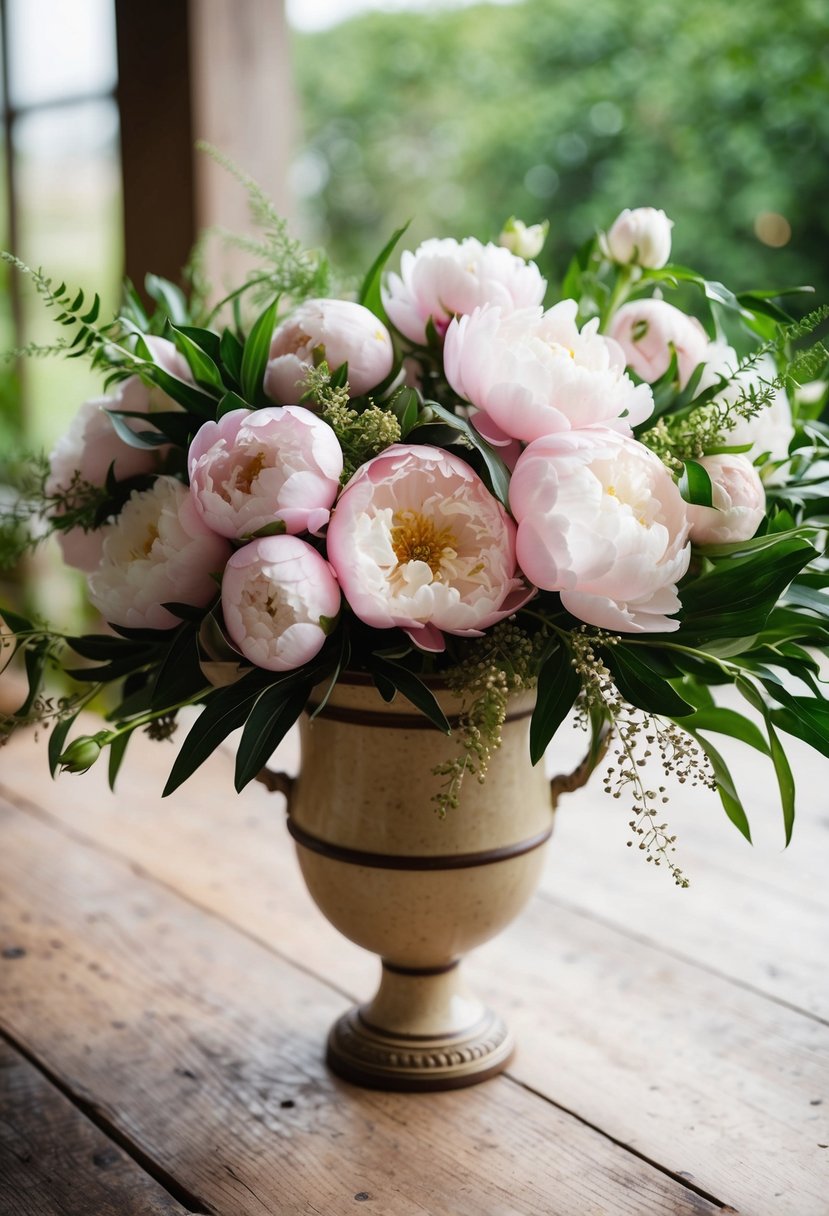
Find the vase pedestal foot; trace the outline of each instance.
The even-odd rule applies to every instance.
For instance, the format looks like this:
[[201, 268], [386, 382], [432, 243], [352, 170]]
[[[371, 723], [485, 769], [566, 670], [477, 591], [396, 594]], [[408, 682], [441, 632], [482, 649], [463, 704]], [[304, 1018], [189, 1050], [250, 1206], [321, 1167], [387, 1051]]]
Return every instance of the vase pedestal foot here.
[[364, 1087], [402, 1091], [430, 1091], [459, 1088], [482, 1082], [504, 1070], [514, 1051], [514, 1038], [500, 1017], [466, 992], [458, 978], [457, 964], [431, 969], [402, 969], [384, 961], [381, 986], [372, 1003], [348, 1011], [333, 1026], [328, 1039], [326, 1060], [331, 1070], [344, 1079]]

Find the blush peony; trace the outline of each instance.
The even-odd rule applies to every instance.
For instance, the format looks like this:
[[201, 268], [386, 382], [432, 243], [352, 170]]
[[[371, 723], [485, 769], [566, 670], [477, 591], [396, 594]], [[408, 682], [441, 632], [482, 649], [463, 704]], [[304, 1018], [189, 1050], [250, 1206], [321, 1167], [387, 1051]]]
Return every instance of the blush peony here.
[[272, 401], [287, 405], [297, 405], [303, 396], [308, 368], [314, 365], [315, 352], [319, 352], [333, 371], [344, 363], [348, 363], [348, 381], [350, 396], [366, 394], [387, 378], [392, 369], [394, 354], [389, 332], [380, 320], [368, 309], [358, 303], [336, 299], [314, 299], [304, 303], [276, 329], [273, 335], [263, 388]]
[[456, 392], [481, 410], [508, 436], [527, 442], [554, 432], [598, 424], [613, 426], [625, 432], [648, 417], [654, 405], [649, 386], [635, 385], [625, 371], [625, 359], [618, 345], [597, 333], [598, 321], [591, 321], [579, 332], [576, 321], [577, 302], [565, 299], [544, 313], [540, 308], [516, 310], [505, 314], [497, 307], [487, 306], [451, 322], [445, 338], [444, 362], [447, 379]]
[[217, 586], [213, 576], [221, 572], [232, 550], [230, 544], [210, 530], [200, 517], [188, 488], [173, 477], [157, 477], [150, 490], [134, 492], [114, 521], [103, 529], [103, 558], [98, 568], [89, 579], [90, 600], [105, 619], [114, 624], [132, 628], [168, 629], [180, 624], [180, 620], [161, 605], [170, 601], [204, 607], [216, 596]]
[[765, 492], [759, 474], [749, 460], [738, 454], [725, 453], [700, 458], [699, 463], [708, 473], [711, 481], [713, 507], [690, 505], [686, 508], [690, 526], [690, 538], [694, 544], [715, 544], [747, 540], [753, 537], [765, 513]]
[[327, 533], [328, 554], [350, 606], [361, 620], [376, 628], [402, 627], [423, 649], [443, 649], [442, 631], [473, 636], [518, 608], [530, 595], [515, 570], [514, 523], [469, 465], [441, 449], [428, 446], [394, 445], [361, 467], [341, 493]]
[[466, 315], [483, 304], [496, 304], [505, 313], [517, 308], [534, 307], [542, 302], [547, 286], [536, 265], [495, 244], [484, 245], [472, 237], [460, 242], [447, 238], [426, 240], [414, 253], [406, 251], [402, 254], [400, 275], [391, 274], [383, 291], [383, 302], [391, 322], [399, 332], [414, 343], [426, 344], [426, 325], [431, 318], [438, 334], [442, 337], [454, 315]]
[[205, 422], [194, 438], [189, 450], [188, 467], [196, 507], [209, 527], [221, 535], [240, 540], [278, 522], [288, 533], [317, 532], [327, 523], [343, 467], [343, 454], [333, 429], [309, 410], [301, 406], [265, 408], [254, 412], [243, 409], [232, 411], [216, 422]]
[[709, 358], [709, 340], [700, 322], [661, 299], [641, 299], [623, 305], [612, 318], [609, 335], [621, 345], [627, 365], [645, 382], [654, 383], [669, 369], [673, 348], [676, 352], [680, 388], [684, 387], [698, 364], [707, 362]]
[[227, 565], [222, 582], [222, 609], [228, 634], [244, 656], [254, 665], [273, 671], [285, 671], [297, 668], [315, 656], [324, 644], [327, 625], [335, 619], [340, 609], [341, 595], [332, 568], [310, 544], [295, 536], [276, 536], [258, 539], [236, 551]]
[[637, 441], [602, 427], [545, 436], [532, 443], [519, 459], [510, 484], [510, 505], [518, 522], [517, 555], [521, 569], [539, 588], [560, 592], [563, 606], [580, 620], [618, 632], [667, 631], [678, 629], [679, 622], [668, 618], [681, 607], [675, 586], [687, 570], [690, 553], [685, 505], [667, 469], [653, 453]]

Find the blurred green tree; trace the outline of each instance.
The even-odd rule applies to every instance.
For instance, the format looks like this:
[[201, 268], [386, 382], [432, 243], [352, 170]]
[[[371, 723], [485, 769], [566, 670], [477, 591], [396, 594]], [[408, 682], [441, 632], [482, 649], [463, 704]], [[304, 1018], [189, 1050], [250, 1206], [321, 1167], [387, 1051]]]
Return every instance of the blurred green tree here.
[[823, 299], [829, 298], [829, 214], [826, 207], [829, 141], [829, 9], [824, 0], [755, 0], [750, 9], [716, 0], [641, 0], [631, 7], [612, 0], [526, 0], [510, 6], [484, 5], [437, 13], [368, 14], [315, 34], [296, 34], [295, 56], [306, 131], [306, 144], [295, 166], [295, 182], [315, 225], [314, 237], [329, 246], [337, 263], [353, 273], [366, 266], [390, 229], [412, 216], [408, 246], [429, 235], [494, 237], [510, 213], [530, 222], [549, 217], [552, 234], [540, 262], [552, 279], [562, 274], [572, 249], [626, 206], [661, 206], [675, 221], [674, 257], [738, 288], [811, 282]]

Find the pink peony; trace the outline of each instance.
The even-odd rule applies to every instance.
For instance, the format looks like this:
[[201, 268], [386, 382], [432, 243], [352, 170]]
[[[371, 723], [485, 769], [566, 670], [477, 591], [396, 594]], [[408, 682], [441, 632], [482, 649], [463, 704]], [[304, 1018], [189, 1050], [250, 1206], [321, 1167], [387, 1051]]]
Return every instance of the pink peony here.
[[699, 321], [660, 299], [641, 299], [623, 305], [613, 317], [609, 332], [622, 348], [627, 365], [644, 381], [652, 383], [660, 378], [670, 367], [672, 348], [676, 351], [680, 387], [684, 387], [697, 365], [709, 361], [709, 343], [706, 333]]
[[[74, 481], [97, 487], [104, 486], [110, 467], [117, 482], [139, 475], [154, 472], [158, 467], [160, 455], [167, 449], [134, 447], [122, 440], [114, 429], [110, 411], [122, 410], [144, 414], [181, 408], [157, 386], [147, 385], [136, 375], [121, 382], [114, 395], [93, 400], [82, 405], [66, 432], [58, 441], [50, 456], [50, 471], [45, 488], [47, 495], [53, 496], [65, 493]], [[102, 542], [98, 533], [77, 528], [57, 534], [66, 564], [88, 572], [96, 568], [100, 559]], [[146, 339], [156, 362], [178, 378], [193, 383], [187, 363], [168, 340], [151, 336]], [[133, 431], [153, 429], [149, 420], [125, 419], [126, 425]]]
[[359, 618], [375, 628], [401, 627], [424, 649], [443, 649], [441, 631], [472, 637], [512, 612], [530, 596], [515, 570], [514, 524], [474, 471], [458, 458], [437, 447], [395, 445], [360, 467], [340, 496], [327, 533], [328, 554], [350, 606]]
[[503, 313], [498, 307], [484, 307], [451, 322], [446, 335], [444, 354], [445, 375], [456, 392], [481, 410], [507, 435], [528, 442], [553, 432], [598, 424], [613, 426], [629, 435], [631, 426], [647, 419], [654, 405], [648, 385], [635, 385], [624, 369], [624, 357], [617, 344], [597, 333], [598, 321], [591, 321], [579, 332], [576, 322], [577, 302], [565, 299], [544, 313], [540, 307]]
[[343, 467], [343, 454], [333, 429], [309, 410], [300, 406], [266, 408], [253, 412], [243, 409], [232, 411], [216, 422], [205, 422], [194, 438], [189, 450], [188, 469], [196, 506], [208, 526], [224, 537], [242, 539], [280, 521], [288, 533], [317, 532], [327, 523]]
[[432, 238], [422, 243], [414, 253], [406, 251], [401, 255], [401, 275], [391, 274], [383, 291], [383, 302], [389, 317], [396, 329], [414, 343], [425, 345], [427, 321], [431, 318], [439, 335], [443, 335], [454, 316], [468, 314], [484, 304], [497, 304], [504, 313], [541, 304], [546, 290], [546, 283], [534, 263], [528, 263], [505, 248], [492, 244], [483, 245], [473, 237], [462, 240]]
[[621, 264], [633, 264], [647, 268], [661, 268], [669, 261], [671, 247], [671, 230], [673, 223], [663, 211], [648, 207], [622, 210], [606, 234], [602, 235], [600, 243], [603, 253], [612, 260]]
[[708, 472], [711, 481], [713, 507], [690, 505], [686, 508], [690, 526], [690, 540], [696, 544], [714, 544], [747, 540], [753, 537], [765, 513], [765, 492], [759, 474], [749, 460], [738, 454], [725, 453], [701, 458], [698, 463]]
[[291, 405], [299, 403], [306, 389], [307, 369], [315, 364], [315, 352], [319, 351], [332, 371], [347, 362], [350, 396], [364, 395], [385, 380], [393, 367], [394, 353], [390, 336], [385, 326], [370, 310], [354, 302], [335, 299], [317, 299], [305, 302], [275, 330], [273, 337], [264, 382], [265, 393], [275, 402]]
[[680, 622], [667, 618], [681, 607], [675, 586], [688, 568], [690, 553], [685, 505], [668, 471], [656, 455], [635, 440], [599, 427], [546, 436], [531, 443], [518, 461], [510, 485], [510, 505], [518, 522], [517, 557], [523, 572], [539, 587], [560, 593], [564, 607], [581, 620], [617, 632], [668, 631], [677, 629]]
[[118, 516], [102, 530], [103, 556], [99, 567], [89, 580], [90, 600], [106, 619], [114, 624], [134, 628], [168, 629], [180, 624], [179, 619], [162, 606], [169, 601], [204, 607], [215, 597], [217, 589], [213, 575], [221, 572], [232, 550], [228, 542], [210, 530], [197, 512], [190, 491], [178, 480], [166, 476], [157, 478], [150, 489], [142, 492], [134, 491]]
[[286, 671], [299, 667], [315, 656], [326, 639], [326, 619], [333, 620], [339, 612], [341, 596], [337, 582], [330, 566], [310, 544], [296, 537], [284, 535], [258, 539], [236, 551], [227, 564], [222, 583], [222, 608], [228, 634], [244, 656], [254, 665], [273, 671]]

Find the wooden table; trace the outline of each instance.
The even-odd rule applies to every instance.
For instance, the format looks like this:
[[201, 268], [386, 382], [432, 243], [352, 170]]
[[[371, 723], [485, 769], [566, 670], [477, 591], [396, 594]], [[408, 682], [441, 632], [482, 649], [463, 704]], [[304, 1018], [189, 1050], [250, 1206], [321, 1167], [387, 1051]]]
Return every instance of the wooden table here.
[[[363, 1092], [328, 1076], [321, 1057], [326, 1028], [351, 1000], [372, 990], [378, 964], [327, 926], [304, 892], [284, 824], [283, 799], [257, 786], [235, 797], [228, 754], [218, 754], [171, 799], [158, 799], [174, 750], [141, 737], [134, 740], [115, 795], [108, 794], [103, 768], [50, 782], [43, 743], [16, 735], [0, 755], [0, 1210], [3, 1216], [119, 1216], [195, 1212], [237, 1216], [374, 1212], [381, 1216], [627, 1216], [734, 1211], [755, 1216], [825, 1216], [829, 1211], [829, 1001], [826, 911], [829, 906], [829, 765], [792, 748], [803, 791], [794, 844], [785, 854], [772, 781], [755, 757], [731, 748], [760, 843], [753, 851], [736, 833], [710, 793], [678, 790], [668, 811], [692, 887], [683, 893], [626, 845], [626, 813], [595, 786], [562, 803], [542, 890], [515, 926], [468, 960], [468, 976], [512, 1022], [521, 1046], [509, 1073], [476, 1088], [431, 1096]], [[565, 734], [561, 750], [575, 756], [583, 742]]]

